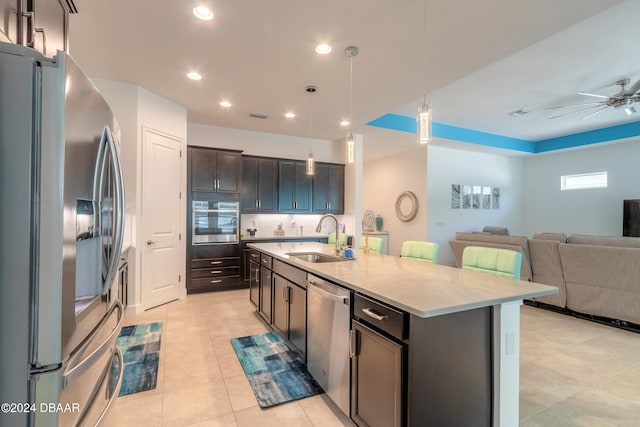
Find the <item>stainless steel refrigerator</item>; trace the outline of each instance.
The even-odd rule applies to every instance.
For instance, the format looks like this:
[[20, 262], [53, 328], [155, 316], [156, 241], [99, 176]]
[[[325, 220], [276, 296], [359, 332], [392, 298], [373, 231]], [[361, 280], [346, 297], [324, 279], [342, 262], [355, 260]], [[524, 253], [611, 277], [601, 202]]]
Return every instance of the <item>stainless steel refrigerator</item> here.
[[124, 313], [114, 283], [123, 241], [124, 217], [124, 190], [118, 144], [112, 131], [118, 127], [109, 106], [76, 64], [62, 51], [51, 60], [24, 46], [0, 43], [0, 382], [0, 426], [70, 426], [99, 424], [120, 389], [123, 362], [116, 344]]

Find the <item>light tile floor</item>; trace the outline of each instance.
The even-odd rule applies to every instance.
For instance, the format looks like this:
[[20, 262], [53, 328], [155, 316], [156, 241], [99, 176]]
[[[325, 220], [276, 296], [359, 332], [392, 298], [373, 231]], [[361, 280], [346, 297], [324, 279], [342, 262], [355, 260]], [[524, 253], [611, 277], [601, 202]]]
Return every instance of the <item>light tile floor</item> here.
[[[267, 328], [254, 314], [254, 309], [248, 299], [248, 290], [190, 295], [184, 300], [174, 302], [125, 319], [126, 325], [159, 321], [164, 322], [157, 389], [117, 398], [105, 424], [109, 427], [138, 426], [193, 426], [203, 427], [226, 426], [354, 426], [325, 395], [321, 395], [281, 405], [265, 410], [259, 408], [229, 341], [236, 337], [267, 332]], [[550, 426], [640, 426], [640, 334], [626, 331], [523, 305], [521, 312], [521, 336], [520, 427]]]

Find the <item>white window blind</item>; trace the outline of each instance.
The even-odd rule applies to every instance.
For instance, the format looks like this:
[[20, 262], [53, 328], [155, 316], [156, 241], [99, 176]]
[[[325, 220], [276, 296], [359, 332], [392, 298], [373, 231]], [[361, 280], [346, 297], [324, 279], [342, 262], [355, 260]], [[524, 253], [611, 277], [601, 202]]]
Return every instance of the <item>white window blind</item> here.
[[598, 172], [582, 174], [567, 175], [561, 176], [561, 191], [570, 190], [574, 190], [598, 188], [607, 188], [607, 171], [603, 172]]

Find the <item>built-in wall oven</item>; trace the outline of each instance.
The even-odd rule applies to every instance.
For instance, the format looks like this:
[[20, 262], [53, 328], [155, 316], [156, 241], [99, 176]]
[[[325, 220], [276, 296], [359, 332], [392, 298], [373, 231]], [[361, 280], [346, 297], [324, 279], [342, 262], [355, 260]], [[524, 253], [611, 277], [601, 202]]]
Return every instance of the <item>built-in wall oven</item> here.
[[201, 200], [192, 200], [192, 245], [227, 244], [235, 244], [239, 243], [239, 202], [233, 202], [213, 201]]

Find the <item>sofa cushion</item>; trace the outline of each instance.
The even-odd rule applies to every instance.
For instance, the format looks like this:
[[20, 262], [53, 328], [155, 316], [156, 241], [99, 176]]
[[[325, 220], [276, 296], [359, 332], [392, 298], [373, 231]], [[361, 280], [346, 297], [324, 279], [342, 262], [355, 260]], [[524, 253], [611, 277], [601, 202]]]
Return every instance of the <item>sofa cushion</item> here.
[[507, 228], [505, 227], [489, 226], [485, 226], [482, 231], [488, 233], [495, 235], [503, 235], [508, 236], [509, 232]]
[[566, 235], [562, 233], [540, 233], [532, 236], [529, 242], [529, 250], [532, 274], [532, 281], [558, 287], [559, 291], [557, 294], [534, 298], [535, 300], [562, 308], [566, 307], [566, 289], [559, 249], [560, 243], [566, 242]]
[[[589, 314], [640, 323], [640, 249], [629, 247], [621, 247], [601, 246], [590, 244], [574, 244], [568, 243], [559, 245], [560, 253], [567, 291], [567, 307], [576, 311]], [[622, 238], [609, 238], [615, 240]]]
[[617, 247], [640, 248], [640, 237], [621, 237], [599, 236], [571, 234], [566, 242], [573, 244], [592, 245], [600, 246]]
[[532, 239], [543, 240], [550, 240], [565, 243], [567, 242], [567, 236], [563, 233], [543, 232], [545, 233], [537, 233], [532, 236]]

